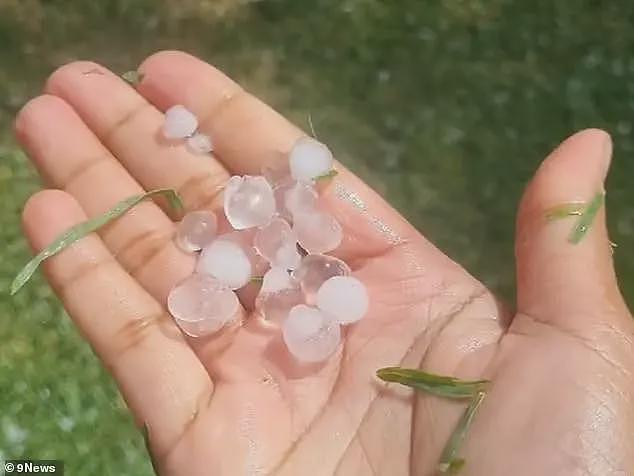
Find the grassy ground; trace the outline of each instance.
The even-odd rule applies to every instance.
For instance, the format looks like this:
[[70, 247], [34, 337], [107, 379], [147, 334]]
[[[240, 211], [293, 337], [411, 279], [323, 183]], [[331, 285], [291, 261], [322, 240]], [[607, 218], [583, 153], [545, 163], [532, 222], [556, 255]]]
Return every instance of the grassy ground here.
[[[320, 138], [331, 145], [338, 157], [379, 189], [434, 242], [504, 296], [513, 297], [512, 237], [515, 207], [523, 186], [543, 156], [562, 138], [579, 127], [600, 126], [612, 132], [616, 143], [614, 168], [607, 185], [611, 238], [620, 245], [615, 257], [623, 290], [631, 304], [634, 300], [634, 192], [627, 181], [633, 174], [634, 57], [634, 4], [628, 1], [475, 1], [447, 0], [442, 2], [359, 0], [161, 0], [48, 0], [1, 0], [0, 5], [0, 231], [0, 289], [4, 290], [28, 255], [19, 230], [19, 211], [24, 200], [38, 185], [32, 171], [10, 137], [10, 121], [16, 110], [39, 89], [47, 74], [56, 66], [74, 58], [95, 59], [121, 72], [133, 68], [145, 55], [162, 48], [187, 49], [218, 65], [304, 126], [310, 113]], [[0, 458], [27, 456], [66, 458], [70, 474], [150, 474], [140, 434], [135, 430], [114, 387], [80, 338], [40, 277], [13, 300], [0, 290]]]

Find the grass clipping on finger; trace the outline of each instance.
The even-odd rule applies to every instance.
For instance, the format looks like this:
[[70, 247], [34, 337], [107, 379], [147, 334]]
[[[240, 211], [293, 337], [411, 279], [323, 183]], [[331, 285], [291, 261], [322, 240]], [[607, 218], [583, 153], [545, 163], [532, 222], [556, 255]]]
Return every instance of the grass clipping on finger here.
[[452, 377], [436, 375], [419, 370], [396, 367], [388, 367], [377, 370], [376, 374], [382, 381], [398, 383], [433, 395], [445, 398], [462, 400], [469, 399], [470, 402], [444, 448], [437, 468], [440, 473], [451, 474], [457, 474], [464, 466], [466, 461], [458, 456], [459, 452], [479, 408], [486, 395], [485, 390], [490, 382], [486, 380], [463, 380]]
[[170, 206], [180, 213], [183, 209], [182, 200], [174, 189], [158, 189], [149, 192], [129, 197], [117, 203], [114, 207], [103, 214], [76, 225], [67, 230], [60, 235], [49, 245], [41, 251], [24, 266], [13, 281], [10, 287], [10, 294], [15, 295], [30, 279], [42, 262], [67, 248], [82, 238], [94, 232], [123, 215], [132, 208], [146, 199], [161, 195], [167, 199]]

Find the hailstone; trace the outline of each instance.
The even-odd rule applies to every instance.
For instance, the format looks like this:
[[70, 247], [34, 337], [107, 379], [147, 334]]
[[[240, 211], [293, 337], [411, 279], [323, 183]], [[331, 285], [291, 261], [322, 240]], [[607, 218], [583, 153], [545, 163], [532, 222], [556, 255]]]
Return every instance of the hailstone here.
[[183, 106], [181, 105], [176, 105], [166, 110], [163, 126], [163, 134], [168, 139], [184, 139], [193, 135], [196, 131], [198, 127], [198, 121], [195, 115]]
[[217, 218], [214, 212], [205, 210], [201, 210], [187, 213], [178, 225], [176, 231], [176, 243], [184, 252], [194, 252], [199, 250], [212, 243], [216, 236], [217, 228]]
[[289, 155], [289, 163], [291, 175], [295, 180], [305, 182], [311, 182], [321, 176], [328, 174], [333, 168], [333, 157], [331, 152], [325, 145], [314, 139], [309, 137], [302, 137], [296, 141]]
[[323, 312], [316, 308], [300, 304], [291, 309], [288, 316], [282, 325], [282, 331], [283, 339], [289, 351], [297, 360], [308, 363], [324, 361], [335, 352], [341, 341], [340, 325]]
[[254, 246], [258, 253], [271, 263], [271, 266], [287, 269], [295, 269], [299, 264], [301, 257], [296, 246], [297, 240], [289, 224], [281, 218], [273, 218], [270, 223], [259, 229], [254, 238]]
[[237, 243], [231, 240], [223, 238], [219, 238], [203, 249], [196, 268], [198, 272], [215, 277], [218, 281], [232, 289], [238, 289], [248, 284], [252, 276], [252, 263], [245, 249]]
[[276, 204], [272, 188], [263, 176], [233, 176], [227, 183], [224, 190], [224, 212], [229, 222], [235, 230], [240, 230], [264, 225], [269, 222], [275, 213]]
[[343, 239], [343, 231], [341, 226], [337, 220], [331, 215], [318, 209], [311, 212], [294, 215], [293, 229], [301, 246], [309, 253], [325, 253], [334, 250], [339, 246]]
[[298, 268], [293, 271], [293, 278], [299, 285], [306, 296], [307, 301], [312, 304], [316, 299], [317, 292], [324, 282], [335, 276], [345, 276], [349, 275], [351, 271], [348, 265], [343, 261], [335, 257], [321, 254], [310, 254], [303, 257]]
[[236, 317], [239, 309], [239, 302], [235, 293], [211, 276], [196, 273], [187, 278], [172, 289], [168, 295], [167, 304], [168, 310], [182, 330], [187, 334], [194, 337], [201, 337], [216, 332]]
[[369, 300], [367, 291], [363, 283], [355, 277], [349, 276], [336, 276], [327, 280], [319, 289], [317, 293], [317, 305], [320, 310], [331, 316], [340, 324], [351, 324], [361, 319], [367, 312], [369, 305]]

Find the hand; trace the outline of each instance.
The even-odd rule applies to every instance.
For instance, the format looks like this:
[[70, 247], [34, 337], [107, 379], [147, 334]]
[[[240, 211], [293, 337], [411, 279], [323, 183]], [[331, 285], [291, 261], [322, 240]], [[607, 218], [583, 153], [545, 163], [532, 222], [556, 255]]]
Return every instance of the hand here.
[[[279, 345], [279, 332], [264, 331], [245, 311], [245, 324], [215, 338], [185, 339], [164, 309], [169, 288], [193, 271], [193, 260], [172, 244], [174, 225], [167, 212], [153, 202], [145, 202], [94, 236], [86, 237], [45, 264], [46, 275], [74, 321], [112, 373], [140, 426], [147, 425], [154, 461], [165, 475], [430, 475], [465, 405], [378, 382], [374, 372], [381, 367], [400, 365], [463, 378], [491, 378], [492, 385], [464, 445], [465, 475], [625, 475], [634, 473], [634, 391], [631, 317], [617, 289], [603, 208], [583, 240], [575, 246], [566, 241], [575, 218], [546, 222], [544, 210], [566, 201], [589, 200], [602, 188], [612, 152], [608, 134], [590, 129], [572, 136], [547, 158], [528, 187], [520, 207], [517, 234], [518, 297], [514, 313], [506, 312], [486, 288], [432, 245], [355, 176], [338, 164], [339, 174], [323, 193], [321, 198], [344, 226], [346, 238], [336, 254], [346, 260], [369, 289], [372, 310], [364, 319], [347, 330], [342, 350], [321, 367], [299, 367]], [[46, 93], [27, 104], [16, 119], [17, 136], [49, 186], [60, 189], [39, 191], [27, 203], [23, 216], [25, 233], [37, 251], [68, 227], [111, 208], [116, 202], [145, 190], [167, 187], [179, 190], [189, 210], [219, 206], [218, 192], [231, 174], [259, 174], [261, 166], [282, 159], [302, 132], [216, 69], [184, 53], [164, 52], [152, 56], [139, 67], [145, 77], [136, 91], [114, 74], [94, 63], [78, 62], [61, 67], [46, 83]], [[212, 158], [191, 155], [184, 147], [167, 145], [159, 136], [163, 109], [182, 103], [202, 118], [200, 127], [214, 139], [216, 155]]]

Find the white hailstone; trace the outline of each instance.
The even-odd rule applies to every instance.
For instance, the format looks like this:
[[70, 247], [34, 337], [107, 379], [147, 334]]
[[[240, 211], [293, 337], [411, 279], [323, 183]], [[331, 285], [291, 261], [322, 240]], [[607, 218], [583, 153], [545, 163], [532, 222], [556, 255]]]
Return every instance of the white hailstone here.
[[192, 136], [187, 138], [187, 145], [190, 151], [196, 154], [207, 154], [213, 150], [213, 144], [210, 137], [208, 135], [198, 132]]
[[274, 293], [287, 289], [291, 289], [296, 286], [286, 268], [272, 267], [265, 273], [260, 291], [261, 294]]
[[224, 192], [224, 209], [226, 217], [234, 229], [240, 230], [264, 225], [268, 223], [275, 213], [276, 205], [271, 185], [261, 176], [232, 176], [226, 185]]
[[301, 246], [309, 253], [313, 254], [318, 253], [325, 253], [333, 250], [339, 246], [343, 239], [343, 231], [341, 226], [333, 216], [323, 211], [315, 210], [310, 212], [294, 215], [293, 229]]
[[351, 271], [348, 265], [343, 261], [335, 257], [321, 254], [310, 254], [303, 257], [298, 268], [293, 271], [293, 278], [299, 285], [306, 296], [307, 301], [311, 304], [315, 302], [317, 292], [324, 282], [335, 276], [348, 276]]
[[217, 218], [214, 212], [203, 210], [187, 213], [178, 225], [176, 232], [176, 243], [184, 252], [194, 252], [200, 250], [213, 242], [216, 236], [217, 228]]
[[219, 238], [214, 241], [203, 249], [197, 264], [197, 272], [213, 276], [221, 283], [232, 289], [238, 289], [248, 284], [252, 276], [252, 263], [245, 249], [237, 243], [229, 239]]
[[270, 223], [259, 229], [254, 238], [254, 246], [258, 253], [266, 259], [272, 266], [287, 269], [294, 269], [298, 266], [301, 259], [296, 246], [297, 240], [289, 224], [282, 218], [277, 217], [272, 219]]
[[296, 141], [289, 154], [289, 164], [292, 177], [296, 180], [306, 182], [311, 182], [318, 177], [328, 174], [333, 169], [333, 156], [329, 149], [323, 144], [316, 140], [309, 137], [302, 137]]
[[318, 308], [335, 319], [339, 324], [350, 324], [359, 320], [366, 314], [369, 306], [369, 300], [367, 291], [363, 283], [359, 280], [351, 276], [335, 276], [326, 281], [319, 289], [317, 295], [317, 304]]
[[327, 315], [316, 308], [300, 304], [291, 309], [288, 316], [282, 325], [282, 331], [283, 339], [290, 353], [298, 360], [304, 362], [317, 362], [324, 361], [335, 352], [341, 341], [340, 325], [334, 321]]
[[314, 188], [309, 184], [301, 182], [295, 182], [292, 186], [287, 189], [284, 194], [284, 205], [292, 217], [313, 212], [315, 210], [318, 197], [318, 195]]
[[163, 134], [168, 139], [183, 139], [192, 136], [196, 131], [198, 127], [198, 121], [195, 115], [183, 106], [181, 105], [176, 105], [166, 110], [163, 126]]
[[215, 332], [234, 319], [239, 309], [239, 302], [235, 293], [211, 276], [195, 273], [174, 287], [168, 295], [167, 304], [168, 310], [182, 330], [187, 334], [194, 337], [201, 337]]

